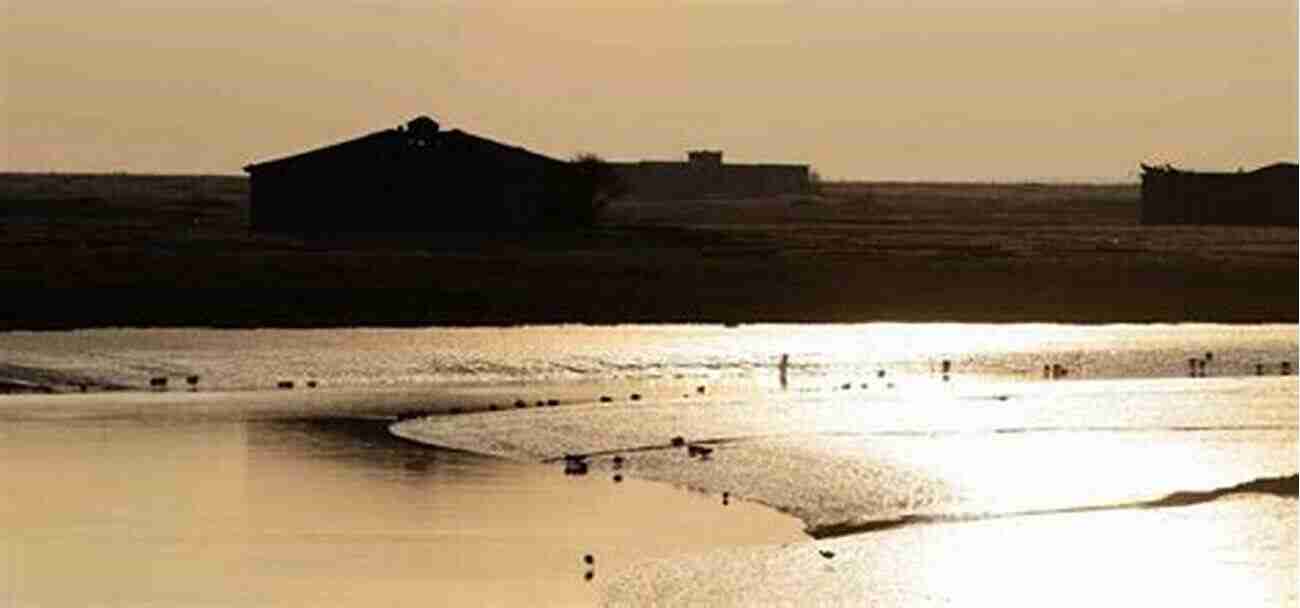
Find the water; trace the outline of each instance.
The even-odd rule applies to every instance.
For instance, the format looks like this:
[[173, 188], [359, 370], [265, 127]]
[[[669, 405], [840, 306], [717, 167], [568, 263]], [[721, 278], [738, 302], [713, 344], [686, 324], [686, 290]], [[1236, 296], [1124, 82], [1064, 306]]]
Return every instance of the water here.
[[[1297, 381], [1276, 375], [1280, 361], [1297, 364], [1296, 326], [867, 324], [863, 325], [655, 326], [366, 330], [106, 330], [0, 334], [0, 375], [69, 390], [77, 382], [142, 387], [152, 376], [201, 374], [200, 391], [0, 397], [0, 481], [8, 494], [0, 508], [0, 597], [18, 605], [402, 605], [418, 603], [691, 603], [739, 605], [770, 602], [909, 605], [951, 602], [966, 604], [1129, 603], [1212, 597], [1259, 605], [1295, 605], [1295, 500], [1248, 494], [1180, 508], [1137, 509], [1170, 493], [1223, 488], [1249, 480], [1296, 473]], [[385, 429], [399, 410], [555, 397], [565, 406], [431, 417], [395, 424], [391, 430], [429, 446], [396, 441]], [[566, 453], [591, 453], [592, 475], [565, 478], [554, 459]], [[1187, 360], [1209, 352], [1208, 379], [1187, 379]], [[670, 445], [674, 435], [715, 451], [706, 461]], [[279, 379], [320, 381], [317, 390], [267, 391]], [[1072, 370], [1068, 380], [1042, 381], [1041, 368], [1056, 362]], [[781, 386], [774, 366], [781, 352], [792, 356], [788, 386]], [[584, 581], [586, 551], [599, 555], [594, 581]], [[1097, 584], [1060, 596], [1084, 574]], [[954, 365], [948, 382], [937, 371], [944, 358]], [[1269, 377], [1254, 377], [1256, 363], [1268, 365]]]
[[1167, 509], [1125, 509], [900, 528], [810, 543], [743, 551], [725, 549], [652, 562], [620, 575], [606, 587], [604, 600], [611, 605], [680, 605], [747, 606], [759, 605], [876, 606], [1252, 606], [1296, 606], [1296, 499], [1258, 497]]
[[[385, 432], [386, 422], [328, 417], [345, 407], [319, 407], [306, 418], [263, 419], [246, 416], [238, 397], [227, 400], [227, 413], [190, 416], [183, 403], [157, 404], [142, 416], [136, 407], [107, 416], [97, 408], [79, 408], [83, 395], [38, 399], [45, 405], [73, 410], [57, 421], [7, 412], [0, 440], [0, 606], [402, 606], [499, 604], [510, 605], [594, 604], [600, 579], [645, 558], [688, 554], [717, 547], [793, 541], [802, 538], [797, 521], [739, 500], [725, 508], [713, 497], [632, 479], [616, 484], [607, 476], [565, 477], [554, 468], [424, 447], [397, 440]], [[580, 561], [588, 552], [598, 558], [594, 569]], [[584, 580], [588, 569], [600, 578]]]
[[[1112, 504], [1158, 497], [1181, 490], [1207, 490], [1257, 478], [1295, 473], [1297, 383], [1294, 378], [1116, 380], [995, 385], [987, 395], [968, 394], [941, 384], [866, 390], [720, 399], [704, 404], [683, 399], [644, 404], [620, 403], [410, 421], [395, 427], [399, 434], [437, 444], [534, 462], [568, 453], [593, 453], [601, 466], [616, 453], [627, 452], [628, 465], [638, 476], [750, 497], [801, 517], [812, 530], [919, 515], [961, 518]], [[705, 463], [670, 445], [673, 436], [716, 448], [713, 457]]]
[[1296, 327], [1287, 325], [1013, 325], [880, 323], [853, 325], [745, 325], [734, 328], [704, 325], [619, 326], [543, 326], [508, 328], [352, 329], [311, 330], [103, 329], [65, 332], [14, 332], [0, 334], [0, 363], [64, 372], [101, 381], [147, 386], [150, 377], [202, 375], [202, 387], [213, 389], [273, 388], [278, 380], [315, 378], [327, 386], [411, 386], [422, 385], [634, 381], [639, 383], [691, 379], [756, 386], [775, 386], [774, 366], [782, 352], [791, 355], [791, 382], [819, 387], [822, 380], [859, 381], [885, 368], [895, 375], [929, 375], [946, 358], [953, 362], [956, 375], [1014, 379], [1040, 379], [1044, 363], [1067, 365], [1078, 378], [1186, 377], [1188, 359], [1213, 351], [1212, 375], [1251, 375], [1259, 362], [1275, 374], [1281, 361], [1296, 363]]

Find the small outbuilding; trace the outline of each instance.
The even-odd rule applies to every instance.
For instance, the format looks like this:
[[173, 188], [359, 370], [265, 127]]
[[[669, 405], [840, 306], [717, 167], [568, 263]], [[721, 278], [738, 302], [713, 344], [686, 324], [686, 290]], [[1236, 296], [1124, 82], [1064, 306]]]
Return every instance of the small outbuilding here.
[[250, 178], [251, 223], [254, 230], [309, 233], [358, 232], [416, 232], [534, 226], [547, 223], [559, 207], [572, 202], [574, 164], [458, 130], [443, 131], [435, 120], [423, 115], [403, 125], [325, 147], [244, 167]]
[[1248, 172], [1196, 172], [1179, 170], [1169, 166], [1142, 166], [1141, 211], [1141, 224], [1293, 225], [1297, 225], [1297, 165], [1293, 163], [1277, 163]]
[[687, 152], [687, 161], [648, 161], [610, 163], [613, 170], [623, 183], [631, 197], [646, 200], [672, 200], [729, 197], [744, 198], [791, 194], [807, 194], [813, 191], [809, 166], [800, 164], [746, 164], [724, 163], [722, 150], [695, 150]]

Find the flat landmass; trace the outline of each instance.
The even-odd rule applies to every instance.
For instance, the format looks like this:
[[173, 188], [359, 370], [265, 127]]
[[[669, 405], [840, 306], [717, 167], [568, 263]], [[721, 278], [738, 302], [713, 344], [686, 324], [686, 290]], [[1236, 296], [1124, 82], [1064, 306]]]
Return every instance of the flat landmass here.
[[[439, 233], [392, 235], [315, 235], [259, 234], [249, 231], [247, 181], [243, 177], [0, 174], [0, 282], [4, 290], [0, 329], [58, 329], [104, 326], [324, 327], [329, 326], [501, 325], [530, 323], [955, 321], [960, 322], [1295, 322], [1297, 318], [1297, 227], [1140, 226], [1138, 185], [918, 183], [827, 183], [817, 195], [761, 199], [615, 203], [599, 228], [572, 232]], [[366, 214], [365, 201], [357, 201], [357, 215]], [[474, 204], [450, 199], [433, 205]]]

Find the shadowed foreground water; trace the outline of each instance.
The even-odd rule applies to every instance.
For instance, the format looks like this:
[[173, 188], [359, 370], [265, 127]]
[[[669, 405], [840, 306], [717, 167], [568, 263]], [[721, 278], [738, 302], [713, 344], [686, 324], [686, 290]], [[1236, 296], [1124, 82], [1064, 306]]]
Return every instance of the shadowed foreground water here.
[[[803, 539], [798, 521], [746, 502], [723, 507], [713, 497], [631, 479], [615, 484], [609, 476], [565, 477], [559, 469], [410, 444], [386, 433], [387, 421], [169, 417], [162, 407], [156, 414], [52, 420], [8, 420], [0, 435], [4, 500], [0, 502], [0, 604], [11, 606], [367, 606], [507, 604], [524, 605], [592, 603], [599, 578], [641, 558], [693, 552], [721, 545], [784, 542]], [[80, 395], [50, 403], [75, 416]], [[594, 569], [581, 562], [587, 552], [596, 557]], [[583, 579], [590, 568], [597, 580]]]

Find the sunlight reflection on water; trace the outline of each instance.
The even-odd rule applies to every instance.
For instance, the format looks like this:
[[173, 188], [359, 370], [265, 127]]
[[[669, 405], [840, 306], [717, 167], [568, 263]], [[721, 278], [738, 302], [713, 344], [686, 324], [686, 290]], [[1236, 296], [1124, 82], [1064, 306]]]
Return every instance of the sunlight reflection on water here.
[[326, 386], [386, 386], [476, 383], [654, 381], [695, 379], [760, 386], [776, 386], [775, 366], [782, 353], [791, 355], [790, 382], [805, 385], [822, 381], [861, 383], [875, 380], [882, 369], [893, 375], [935, 376], [946, 358], [952, 362], [954, 377], [986, 376], [1020, 380], [1041, 379], [1043, 365], [1060, 364], [1070, 369], [1073, 377], [1186, 377], [1188, 359], [1215, 352], [1209, 375], [1253, 375], [1256, 364], [1264, 364], [1272, 375], [1283, 360], [1297, 365], [1297, 338], [1295, 325], [1112, 325], [877, 323], [854, 325], [809, 324], [721, 326], [699, 325], [553, 326], [497, 328], [357, 329], [300, 330], [110, 329], [42, 333], [22, 332], [0, 333], [4, 363], [77, 372], [142, 387], [156, 375], [201, 375], [203, 388], [264, 388], [282, 379], [316, 379]]
[[[1, 474], [10, 493], [0, 505], [8, 585], [27, 596], [70, 604], [236, 604], [388, 605], [424, 599], [431, 588], [452, 604], [490, 598], [591, 600], [591, 590], [575, 585], [572, 557], [601, 542], [611, 563], [626, 567], [650, 555], [685, 555], [772, 538], [771, 531], [798, 538], [797, 522], [766, 510], [719, 512], [716, 494], [725, 491], [783, 509], [813, 528], [911, 515], [978, 516], [1112, 504], [1295, 472], [1297, 379], [1276, 377], [1277, 363], [1297, 360], [1296, 326], [867, 324], [847, 325], [662, 326], [287, 330], [102, 330], [0, 334], [0, 363], [141, 386], [153, 375], [202, 375], [199, 394], [61, 395], [8, 411], [0, 435]], [[998, 598], [979, 578], [998, 579], [996, 562], [963, 555], [963, 540], [1018, 553], [1008, 562], [1035, 577], [1017, 597], [1042, 600], [1065, 576], [1026, 555], [1076, 547], [1055, 561], [1081, 570], [1107, 553], [1083, 522], [1111, 521], [1118, 531], [1188, 552], [1209, 546], [1220, 553], [1203, 560], [1155, 549], [1145, 554], [1233, 586], [1249, 585], [1255, 576], [1280, 589], [1273, 564], [1263, 574], [1215, 566], [1228, 554], [1266, 561], [1295, 536], [1270, 540], [1276, 521], [1245, 530], [1171, 518], [1194, 542], [1162, 537], [1162, 515], [1096, 515], [1083, 519], [1045, 517], [1043, 527], [969, 526], [965, 533], [908, 532], [881, 550], [844, 545], [875, 565], [861, 580], [881, 584], [877, 570], [911, 575], [909, 586], [987, 604]], [[382, 401], [381, 387], [410, 387], [415, 403], [432, 403], [448, 385], [479, 399], [563, 397], [564, 406], [423, 419], [398, 425], [404, 435], [443, 446], [507, 457], [515, 462], [391, 445], [386, 435], [356, 436], [322, 422], [283, 417], [282, 411], [328, 412], [349, 386]], [[707, 560], [699, 573], [675, 563], [664, 576], [685, 576], [688, 595], [730, 575], [739, 585], [758, 563], [790, 564], [792, 598], [818, 587], [801, 558], [746, 549], [736, 560], [750, 571]], [[568, 479], [538, 462], [568, 452], [597, 452], [589, 479]], [[320, 380], [320, 390], [223, 394], [212, 389], [272, 387], [280, 379]], [[840, 580], [821, 596], [856, 604], [879, 588]], [[679, 435], [717, 451], [706, 462], [668, 444]], [[1214, 352], [1208, 379], [1187, 379], [1187, 360]], [[627, 483], [609, 483], [609, 454], [625, 452]], [[782, 352], [792, 356], [789, 388], [782, 390], [774, 365]], [[1071, 381], [1042, 381], [1042, 365], [1068, 366]], [[672, 585], [657, 578], [648, 600], [669, 599]], [[635, 479], [661, 480], [715, 494], [685, 493]], [[85, 570], [82, 587], [65, 586], [63, 571]], [[1114, 581], [1130, 579], [1126, 566], [1104, 570]], [[241, 410], [241, 399], [255, 397], [272, 405]], [[244, 584], [236, 588], [222, 585], [231, 570]], [[954, 366], [947, 382], [938, 371], [944, 358]], [[1271, 378], [1254, 378], [1259, 363], [1268, 364]], [[893, 605], [916, 603], [901, 590]]]

